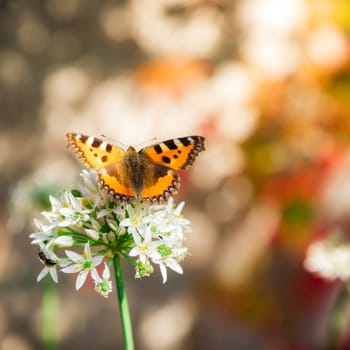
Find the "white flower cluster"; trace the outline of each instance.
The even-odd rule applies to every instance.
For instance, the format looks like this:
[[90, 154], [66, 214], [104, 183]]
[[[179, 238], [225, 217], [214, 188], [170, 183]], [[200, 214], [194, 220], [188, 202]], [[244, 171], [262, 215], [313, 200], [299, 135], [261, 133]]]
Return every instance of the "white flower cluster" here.
[[[57, 267], [63, 273], [77, 273], [76, 286], [77, 290], [83, 286], [89, 274], [94, 281], [96, 291], [106, 297], [112, 290], [109, 267], [114, 256], [122, 256], [135, 266], [136, 277], [149, 276], [154, 270], [152, 265], [159, 265], [164, 284], [167, 279], [167, 267], [180, 274], [183, 272], [180, 263], [187, 254], [187, 248], [183, 245], [184, 239], [184, 233], [190, 231], [190, 222], [181, 215], [184, 202], [175, 207], [172, 198], [165, 205], [151, 205], [139, 203], [125, 204], [115, 202], [98, 189], [95, 171], [83, 170], [81, 174], [84, 183], [79, 190], [66, 191], [60, 198], [50, 197], [52, 211], [42, 212], [43, 219], [34, 221], [37, 231], [31, 234], [32, 244], [39, 245], [39, 257], [44, 266], [37, 279], [39, 281], [49, 273], [54, 281], [58, 282]], [[64, 249], [65, 257], [59, 257], [57, 251], [68, 247], [84, 247], [82, 255], [70, 250]], [[96, 267], [104, 261], [104, 269], [101, 277]]]
[[343, 281], [349, 281], [350, 277], [350, 244], [342, 242], [338, 234], [332, 234], [329, 238], [314, 243], [308, 248], [304, 262], [304, 268], [310, 272], [316, 273], [327, 280], [339, 279]]

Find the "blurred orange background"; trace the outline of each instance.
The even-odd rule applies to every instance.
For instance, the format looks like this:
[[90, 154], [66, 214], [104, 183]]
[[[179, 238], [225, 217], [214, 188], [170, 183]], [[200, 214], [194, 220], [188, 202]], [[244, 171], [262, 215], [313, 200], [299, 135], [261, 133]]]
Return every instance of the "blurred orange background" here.
[[[191, 220], [193, 230], [186, 242], [191, 253], [183, 263], [184, 276], [170, 273], [168, 282], [162, 286], [159, 273], [149, 278], [134, 280], [132, 268], [124, 265], [137, 349], [155, 350], [196, 349], [320, 349], [325, 340], [330, 313], [340, 287], [340, 282], [328, 282], [303, 270], [303, 262], [308, 244], [340, 229], [346, 237], [350, 234], [350, 168], [349, 145], [350, 119], [350, 2], [346, 0], [165, 0], [159, 1], [5, 0], [0, 2], [0, 157], [1, 170], [0, 253], [0, 348], [4, 350], [43, 349], [41, 334], [41, 298], [45, 283], [37, 284], [36, 277], [41, 269], [36, 248], [30, 245], [29, 234], [34, 230], [32, 221], [45, 207], [49, 193], [56, 194], [78, 183], [81, 166], [65, 146], [65, 133], [72, 131], [97, 136], [104, 135], [113, 142], [141, 147], [158, 140], [195, 134], [206, 136], [206, 151], [199, 156], [191, 170], [182, 174], [182, 188], [175, 201], [186, 200], [184, 215]], [[114, 349], [123, 347], [116, 296], [112, 293], [107, 300], [96, 295], [91, 284], [76, 293], [73, 278], [61, 274], [58, 287], [60, 311], [58, 323], [59, 349]], [[350, 349], [350, 334], [346, 330], [341, 336], [339, 348]]]

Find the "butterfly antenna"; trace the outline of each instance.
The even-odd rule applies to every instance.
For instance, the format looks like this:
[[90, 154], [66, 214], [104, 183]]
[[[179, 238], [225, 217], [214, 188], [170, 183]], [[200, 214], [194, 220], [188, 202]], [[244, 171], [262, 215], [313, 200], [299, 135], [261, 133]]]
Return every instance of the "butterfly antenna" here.
[[118, 145], [118, 146], [122, 146], [121, 147], [126, 149], [128, 146], [125, 144], [112, 138], [112, 137], [107, 136], [103, 134], [101, 134], [101, 137], [105, 139], [106, 139], [107, 142]]

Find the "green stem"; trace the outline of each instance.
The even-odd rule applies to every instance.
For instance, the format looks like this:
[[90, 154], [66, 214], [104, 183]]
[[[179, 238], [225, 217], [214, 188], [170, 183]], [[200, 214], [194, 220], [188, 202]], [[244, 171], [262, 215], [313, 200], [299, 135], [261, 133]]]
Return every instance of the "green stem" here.
[[132, 327], [129, 309], [124, 283], [121, 265], [121, 261], [119, 255], [115, 254], [113, 259], [117, 290], [118, 294], [119, 308], [124, 340], [125, 350], [134, 350], [134, 345]]
[[58, 341], [59, 337], [58, 330], [59, 304], [59, 298], [57, 286], [55, 283], [48, 279], [44, 281], [45, 285], [43, 290], [42, 305], [42, 336], [43, 346], [45, 350], [58, 350]]
[[119, 253], [132, 265], [135, 266], [138, 264], [133, 260], [129, 257], [129, 256], [122, 252]]
[[323, 347], [323, 350], [337, 349], [339, 345], [340, 338], [346, 324], [347, 316], [347, 306], [349, 299], [349, 285], [345, 283], [341, 288], [337, 296], [332, 309], [329, 320], [325, 343]]

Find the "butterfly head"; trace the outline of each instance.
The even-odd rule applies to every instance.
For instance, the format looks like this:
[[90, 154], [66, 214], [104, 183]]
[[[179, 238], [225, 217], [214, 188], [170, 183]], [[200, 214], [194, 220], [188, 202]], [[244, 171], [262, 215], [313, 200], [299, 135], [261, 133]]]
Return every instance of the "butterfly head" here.
[[135, 148], [133, 146], [129, 146], [127, 150], [127, 153], [136, 153], [137, 152]]

